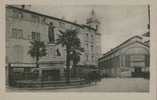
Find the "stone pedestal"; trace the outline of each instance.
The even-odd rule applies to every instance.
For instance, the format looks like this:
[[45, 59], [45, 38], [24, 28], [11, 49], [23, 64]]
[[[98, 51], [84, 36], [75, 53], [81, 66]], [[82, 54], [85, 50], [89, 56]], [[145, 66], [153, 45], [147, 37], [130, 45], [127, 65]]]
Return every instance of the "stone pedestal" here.
[[[53, 73], [54, 70], [58, 70], [61, 78], [63, 75], [64, 77], [63, 73], [64, 75], [64, 71], [65, 59], [64, 60], [63, 56], [57, 56], [57, 55], [56, 51], [57, 47], [55, 44], [51, 43], [50, 42], [47, 46], [47, 56], [46, 56], [41, 59], [40, 60], [41, 64], [42, 63], [40, 66], [41, 73], [40, 71], [39, 73], [39, 77], [45, 78], [44, 77], [45, 74], [42, 72], [49, 71], [49, 72], [52, 71]], [[45, 77], [48, 78], [50, 75], [50, 77], [53, 75], [50, 74], [49, 76]]]
[[51, 58], [55, 57], [56, 55], [56, 49], [55, 44], [50, 44], [49, 42], [48, 47], [48, 57]]

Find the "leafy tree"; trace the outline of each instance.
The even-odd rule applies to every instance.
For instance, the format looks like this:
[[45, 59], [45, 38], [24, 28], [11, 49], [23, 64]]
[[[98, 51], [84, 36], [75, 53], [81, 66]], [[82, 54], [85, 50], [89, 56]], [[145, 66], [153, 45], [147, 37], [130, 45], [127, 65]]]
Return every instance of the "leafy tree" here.
[[31, 57], [36, 59], [36, 66], [38, 69], [39, 65], [39, 58], [45, 56], [46, 56], [47, 52], [46, 51], [46, 47], [44, 43], [45, 42], [34, 40], [30, 42], [31, 45], [29, 50], [28, 53]]
[[[59, 44], [60, 44], [64, 47], [66, 48], [66, 79], [68, 84], [70, 81], [70, 61], [72, 58], [72, 56], [71, 55], [75, 53], [73, 52], [81, 52], [83, 51], [80, 44], [81, 44], [80, 40], [77, 35], [78, 35], [78, 30], [76, 29], [67, 29], [64, 31], [60, 31], [60, 35], [59, 33], [58, 38], [56, 41], [57, 46]], [[75, 64], [77, 63], [73, 60]]]

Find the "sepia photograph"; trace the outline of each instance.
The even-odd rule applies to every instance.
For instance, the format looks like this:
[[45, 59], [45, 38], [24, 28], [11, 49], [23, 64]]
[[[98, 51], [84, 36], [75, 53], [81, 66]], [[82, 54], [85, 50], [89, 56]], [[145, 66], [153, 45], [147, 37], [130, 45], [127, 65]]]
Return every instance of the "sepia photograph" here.
[[6, 44], [5, 46], [6, 54], [5, 64], [5, 87], [7, 92], [80, 92], [123, 92], [150, 93], [150, 86], [149, 88], [150, 81], [150, 34], [151, 36], [150, 27], [150, 5], [32, 5], [21, 5], [23, 4], [15, 5], [5, 5], [6, 39], [5, 40]]

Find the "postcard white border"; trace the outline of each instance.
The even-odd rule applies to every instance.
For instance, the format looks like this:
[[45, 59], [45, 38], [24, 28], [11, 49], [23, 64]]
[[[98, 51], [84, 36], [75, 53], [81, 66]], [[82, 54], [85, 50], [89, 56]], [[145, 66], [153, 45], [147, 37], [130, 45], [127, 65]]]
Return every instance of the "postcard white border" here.
[[[157, 52], [156, 54], [157, 48], [157, 44], [156, 46], [157, 40], [157, 4], [156, 6], [157, 1], [155, 0], [149, 1], [151, 0], [4, 0], [6, 1], [2, 0], [0, 2], [0, 98], [2, 98], [8, 100], [44, 100], [42, 99], [51, 100], [156, 100], [156, 94], [157, 86], [156, 88], [157, 79], [156, 75], [157, 69]], [[55, 93], [47, 92], [36, 92], [34, 93], [30, 92], [18, 93], [6, 92], [5, 87], [5, 39], [5, 4], [18, 4], [47, 5], [95, 5], [137, 5], [150, 4], [151, 6], [151, 33], [152, 33], [150, 38], [151, 42], [151, 46], [150, 50], [151, 54], [151, 65], [150, 69], [151, 73], [150, 84], [150, 92], [148, 93], [122, 93], [98, 92], [91, 93], [85, 92], [81, 93], [73, 92], [59, 92]]]

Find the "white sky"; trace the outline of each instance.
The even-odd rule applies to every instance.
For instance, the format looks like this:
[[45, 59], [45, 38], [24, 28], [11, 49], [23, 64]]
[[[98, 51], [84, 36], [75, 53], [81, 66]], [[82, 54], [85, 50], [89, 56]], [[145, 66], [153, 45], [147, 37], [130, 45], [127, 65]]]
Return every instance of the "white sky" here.
[[73, 21], [77, 20], [77, 23], [81, 24], [85, 24], [87, 17], [89, 17], [89, 15], [92, 9], [94, 9], [98, 19], [99, 19], [101, 23], [100, 27], [101, 39], [102, 53], [104, 53], [115, 47], [127, 39], [135, 35], [140, 35], [146, 32], [147, 30], [148, 18], [147, 5], [124, 5], [118, 6], [114, 5], [114, 6], [109, 5], [99, 6], [58, 6], [38, 5], [34, 5], [30, 7], [32, 8], [31, 9], [41, 13], [56, 17], [61, 18], [64, 16], [66, 20]]

